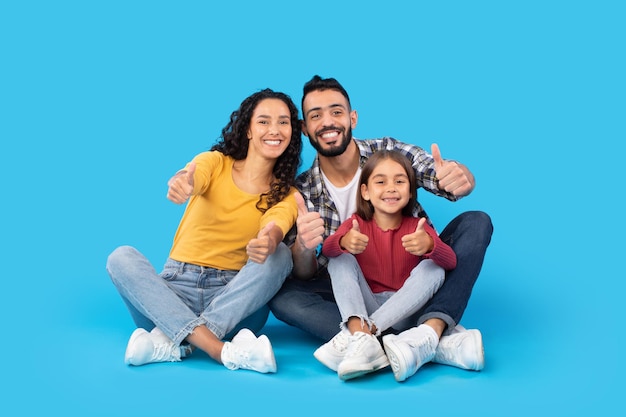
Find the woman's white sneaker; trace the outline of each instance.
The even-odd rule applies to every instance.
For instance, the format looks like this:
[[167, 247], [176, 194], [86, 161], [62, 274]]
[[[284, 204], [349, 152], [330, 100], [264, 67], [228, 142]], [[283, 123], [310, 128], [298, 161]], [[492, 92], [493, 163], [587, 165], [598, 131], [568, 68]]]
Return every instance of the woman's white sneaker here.
[[137, 328], [132, 334], [128, 343], [125, 354], [125, 364], [132, 365], [138, 366], [150, 363], [163, 362], [173, 362], [181, 360], [180, 348], [159, 329], [155, 327], [151, 332], [147, 332], [144, 328]]
[[275, 373], [277, 369], [275, 358], [271, 344], [267, 336], [262, 335], [257, 338], [250, 337], [249, 330], [243, 329], [229, 342], [225, 342], [221, 354], [221, 361], [225, 367], [232, 370], [243, 369], [256, 371], [262, 373]]

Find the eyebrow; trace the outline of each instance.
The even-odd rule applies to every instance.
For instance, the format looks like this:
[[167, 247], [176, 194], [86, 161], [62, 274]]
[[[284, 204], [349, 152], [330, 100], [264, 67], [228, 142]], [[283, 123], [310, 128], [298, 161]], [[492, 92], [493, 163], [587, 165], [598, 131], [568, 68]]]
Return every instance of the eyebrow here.
[[[386, 177], [384, 178], [389, 177], [389, 175], [383, 173], [379, 173], [371, 176], [371, 178]], [[408, 179], [408, 175], [404, 173], [402, 174], [396, 174], [391, 176], [393, 178], [399, 178], [399, 177]]]
[[[338, 108], [347, 109], [343, 104], [339, 103], [335, 103], [328, 106], [326, 107], [330, 109], [340, 107]], [[311, 113], [312, 112], [322, 110], [322, 107], [320, 106], [316, 107], [315, 107], [306, 112], [307, 115]]]
[[[260, 114], [256, 116], [257, 120], [259, 118], [270, 119], [271, 117], [270, 115]], [[278, 118], [281, 119], [290, 119], [290, 116], [288, 115], [279, 115]]]

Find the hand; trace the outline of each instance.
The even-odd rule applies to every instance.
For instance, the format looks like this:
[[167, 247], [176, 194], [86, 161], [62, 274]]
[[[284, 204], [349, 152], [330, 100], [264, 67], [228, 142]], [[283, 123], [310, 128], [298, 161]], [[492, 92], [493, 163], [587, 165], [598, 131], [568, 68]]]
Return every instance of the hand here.
[[270, 231], [275, 227], [275, 222], [271, 221], [264, 228], [260, 230], [256, 238], [250, 240], [246, 247], [246, 251], [250, 260], [260, 264], [264, 263], [268, 256], [274, 253], [276, 249], [276, 244], [270, 235]]
[[174, 175], [168, 182], [168, 189], [167, 198], [171, 201], [177, 204], [182, 204], [186, 202], [192, 194], [194, 187], [194, 175], [196, 167], [195, 161], [189, 164], [188, 170], [181, 171]]
[[424, 230], [424, 225], [427, 219], [423, 217], [419, 219], [415, 232], [402, 236], [402, 244], [406, 251], [416, 256], [421, 256], [433, 250], [434, 244], [432, 237]]
[[313, 250], [323, 242], [323, 235], [325, 230], [324, 225], [324, 221], [321, 217], [320, 213], [316, 212], [308, 212], [305, 202], [302, 196], [298, 191], [294, 195], [298, 209], [298, 215], [296, 223], [297, 227], [297, 241], [299, 245], [308, 250]]
[[437, 144], [433, 143], [431, 146], [431, 151], [435, 164], [436, 175], [439, 181], [439, 188], [456, 196], [466, 196], [472, 191], [475, 185], [474, 177], [468, 169], [463, 165], [453, 161], [447, 161], [442, 159], [440, 151]]
[[349, 252], [354, 255], [359, 254], [363, 252], [367, 246], [369, 240], [368, 236], [360, 232], [360, 228], [357, 220], [353, 218], [352, 227], [340, 240], [341, 247]]

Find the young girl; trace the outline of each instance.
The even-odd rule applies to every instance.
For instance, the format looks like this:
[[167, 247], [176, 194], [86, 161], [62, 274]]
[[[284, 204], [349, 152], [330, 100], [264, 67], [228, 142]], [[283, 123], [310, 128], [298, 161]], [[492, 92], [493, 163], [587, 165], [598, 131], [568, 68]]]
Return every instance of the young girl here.
[[[200, 153], [168, 182], [168, 199], [177, 204], [188, 202], [163, 271], [159, 274], [139, 251], [129, 246], [118, 247], [108, 258], [107, 271], [127, 306], [138, 328], [132, 333], [126, 349], [125, 362], [131, 365], [180, 360], [197, 347], [229, 369], [248, 369], [264, 373], [277, 371], [271, 343], [265, 335], [258, 337], [243, 325], [254, 324], [253, 330], [260, 330], [269, 314], [266, 303], [277, 292], [292, 268], [291, 251], [281, 240], [295, 222], [297, 215], [294, 182], [301, 156], [301, 130], [296, 106], [287, 95], [266, 89], [253, 94], [242, 102], [222, 131], [222, 139], [208, 152]], [[242, 328], [230, 341], [221, 341]]]
[[[443, 283], [445, 271], [456, 267], [456, 256], [451, 248], [440, 240], [434, 229], [426, 223], [426, 219], [412, 217], [413, 207], [416, 203], [416, 177], [409, 160], [398, 152], [385, 150], [374, 153], [363, 166], [360, 181], [360, 195], [357, 199], [357, 212], [343, 223], [336, 232], [324, 241], [322, 251], [329, 259], [328, 269], [335, 298], [342, 317], [340, 333], [313, 353], [318, 360], [337, 372], [343, 381], [392, 365], [395, 380], [403, 381], [414, 374], [419, 367], [433, 358], [439, 338], [432, 328], [424, 324], [416, 327], [417, 317], [412, 316], [430, 299]], [[326, 344], [347, 344], [345, 355], [339, 363], [327, 355]], [[383, 337], [384, 352], [376, 336], [392, 328], [396, 331], [403, 331], [399, 335], [389, 334]]]

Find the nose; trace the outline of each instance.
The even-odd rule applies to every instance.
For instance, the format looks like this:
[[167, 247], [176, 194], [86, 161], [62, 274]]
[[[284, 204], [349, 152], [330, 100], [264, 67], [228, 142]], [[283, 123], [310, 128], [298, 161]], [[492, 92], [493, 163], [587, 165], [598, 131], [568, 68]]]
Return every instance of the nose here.
[[278, 135], [279, 133], [279, 125], [276, 123], [271, 123], [269, 127], [269, 134], [272, 135]]
[[322, 115], [321, 120], [321, 125], [324, 127], [329, 127], [334, 125], [334, 121], [332, 117], [328, 112], [324, 112]]

